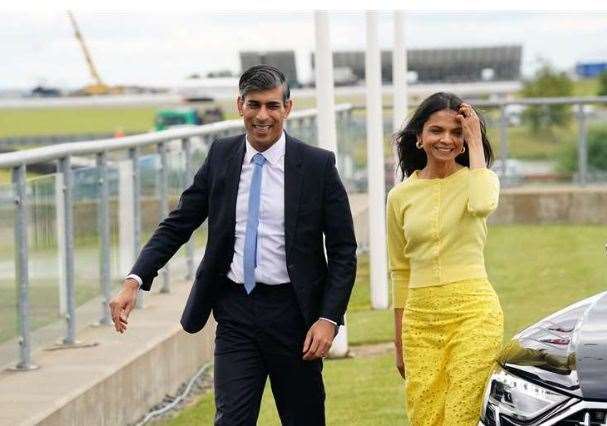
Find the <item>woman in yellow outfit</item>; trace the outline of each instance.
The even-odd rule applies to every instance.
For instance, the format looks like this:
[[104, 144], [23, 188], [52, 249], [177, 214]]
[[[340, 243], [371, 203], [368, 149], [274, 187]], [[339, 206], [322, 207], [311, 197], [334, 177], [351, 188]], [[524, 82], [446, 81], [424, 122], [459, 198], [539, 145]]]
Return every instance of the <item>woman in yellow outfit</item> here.
[[427, 425], [470, 426], [478, 424], [484, 386], [501, 346], [503, 330], [503, 317], [498, 298], [487, 278], [483, 253], [486, 237], [486, 217], [498, 206], [499, 180], [487, 167], [491, 164], [493, 154], [486, 135], [484, 122], [472, 107], [453, 94], [437, 92], [422, 103], [404, 129], [396, 137], [400, 167], [407, 178], [389, 192], [387, 205], [388, 247], [395, 316], [396, 366], [405, 380], [407, 414], [413, 426]]

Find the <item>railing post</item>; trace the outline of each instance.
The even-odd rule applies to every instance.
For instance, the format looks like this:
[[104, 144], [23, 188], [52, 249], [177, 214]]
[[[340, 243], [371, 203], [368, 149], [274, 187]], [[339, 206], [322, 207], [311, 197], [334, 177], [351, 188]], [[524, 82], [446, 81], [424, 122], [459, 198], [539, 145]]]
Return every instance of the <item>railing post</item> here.
[[[158, 174], [160, 187], [159, 189], [160, 207], [160, 220], [164, 220], [168, 215], [169, 211], [168, 200], [168, 172], [167, 149], [165, 141], [157, 144], [157, 151], [160, 157], [160, 169]], [[162, 269], [161, 273], [162, 275], [162, 283], [160, 291], [162, 293], [170, 293], [170, 279], [169, 264], [167, 263]]]
[[[189, 138], [185, 138], [181, 140], [182, 146], [182, 150], [184, 157], [184, 187], [186, 188], [190, 186], [193, 181], [192, 152], [191, 139]], [[186, 280], [189, 281], [193, 279], [194, 271], [194, 239], [192, 236], [186, 244]]]
[[66, 335], [63, 340], [63, 345], [73, 345], [76, 343], [75, 338], [75, 325], [76, 321], [75, 314], [75, 291], [74, 268], [74, 241], [73, 204], [72, 195], [73, 183], [70, 157], [66, 156], [58, 161], [59, 165], [59, 170], [62, 176], [63, 182], [63, 194], [64, 233], [65, 263], [64, 267], [66, 292], [66, 306], [67, 310], [65, 315], [67, 327]]
[[57, 246], [58, 278], [59, 302], [59, 315], [63, 317], [67, 312], [67, 295], [65, 273], [65, 240], [61, 237], [65, 235], [64, 192], [63, 190], [64, 186], [63, 175], [60, 173], [55, 173], [55, 212], [56, 224]]
[[[133, 231], [133, 255], [135, 260], [139, 252], [141, 228], [140, 201], [140, 177], [138, 148], [129, 148], [129, 156], [132, 166], [132, 178], [131, 182], [132, 188], [132, 212], [133, 216], [132, 220], [133, 226], [132, 233]], [[136, 308], [143, 308], [143, 292], [139, 290], [136, 302]]]
[[577, 105], [578, 130], [578, 164], [579, 184], [584, 187], [587, 183], [588, 163], [587, 135], [588, 131], [587, 126], [587, 119], [585, 109], [585, 105], [581, 103]]
[[508, 117], [507, 106], [503, 103], [500, 108], [500, 129], [499, 133], [500, 137], [500, 157], [502, 165], [501, 175], [502, 185], [506, 186], [508, 182], [508, 178], [507, 163], [509, 155], [508, 142], [508, 136], [507, 132], [508, 124]]
[[15, 258], [15, 263], [16, 277], [18, 285], [18, 318], [19, 340], [19, 361], [13, 370], [30, 370], [39, 368], [31, 362], [31, 351], [30, 328], [29, 318], [30, 314], [29, 293], [28, 254], [28, 208], [26, 184], [26, 165], [21, 165], [12, 169], [12, 181], [14, 185], [16, 193], [15, 199], [16, 211], [14, 234], [15, 238], [15, 246], [17, 250]]
[[133, 173], [131, 160], [117, 162], [119, 175], [118, 194], [117, 220], [119, 227], [119, 242], [118, 246], [119, 268], [119, 273], [124, 277], [128, 274], [135, 260], [134, 256], [133, 207], [133, 190], [132, 179]]
[[100, 285], [102, 297], [101, 306], [101, 315], [99, 323], [103, 325], [112, 325], [109, 309], [109, 303], [111, 296], [110, 254], [110, 228], [109, 205], [109, 186], [107, 168], [107, 156], [106, 152], [99, 152], [96, 157], [96, 163], [98, 170], [98, 183], [99, 191], [98, 214], [98, 229], [100, 240], [100, 256], [99, 260], [100, 272]]

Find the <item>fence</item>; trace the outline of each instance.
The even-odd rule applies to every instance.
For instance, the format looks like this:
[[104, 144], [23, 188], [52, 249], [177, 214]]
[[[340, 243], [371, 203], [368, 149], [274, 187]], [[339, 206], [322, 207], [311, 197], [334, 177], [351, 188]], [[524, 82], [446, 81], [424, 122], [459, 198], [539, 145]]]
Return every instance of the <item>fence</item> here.
[[[530, 98], [494, 100], [469, 100], [472, 104], [483, 112], [496, 159], [493, 169], [499, 174], [503, 186], [514, 186], [528, 183], [530, 181], [542, 184], [549, 182], [568, 183], [584, 186], [591, 182], [607, 182], [607, 108], [607, 96], [597, 97]], [[387, 107], [384, 116], [384, 130], [387, 140], [391, 139], [392, 127], [391, 107]], [[589, 152], [589, 148], [597, 151], [597, 138], [600, 138], [600, 153]], [[589, 130], [593, 137], [590, 141], [595, 143], [589, 147]], [[393, 171], [393, 163], [387, 166], [387, 172]], [[364, 107], [355, 106], [354, 111], [364, 110]], [[560, 125], [547, 125], [558, 120]], [[540, 127], [534, 128], [534, 123]]]
[[[0, 169], [11, 169], [13, 183], [0, 189], [0, 252], [14, 256], [14, 276], [9, 262], [0, 262], [0, 315], [3, 324], [17, 325], [18, 361], [14, 369], [25, 370], [36, 368], [32, 360], [32, 331], [57, 320], [57, 312], [66, 320], [59, 344], [67, 347], [76, 345], [76, 306], [100, 295], [99, 324], [110, 324], [108, 305], [113, 285], [119, 284], [138, 253], [141, 244], [152, 232], [159, 220], [166, 216], [182, 190], [192, 181], [195, 170], [205, 157], [210, 142], [216, 138], [240, 133], [244, 130], [241, 119], [114, 139], [69, 143], [0, 155]], [[175, 257], [160, 273], [160, 292], [169, 292], [173, 267], [192, 279], [196, 245], [204, 246], [206, 233], [203, 228]], [[307, 142], [317, 145], [316, 110], [293, 112], [286, 123], [289, 133]], [[57, 161], [57, 173], [26, 180], [26, 171], [32, 164]], [[337, 105], [338, 139], [346, 135], [352, 107], [348, 105]], [[8, 328], [0, 332], [0, 342], [10, 340], [14, 334]], [[91, 166], [75, 168], [73, 162], [89, 159]]]

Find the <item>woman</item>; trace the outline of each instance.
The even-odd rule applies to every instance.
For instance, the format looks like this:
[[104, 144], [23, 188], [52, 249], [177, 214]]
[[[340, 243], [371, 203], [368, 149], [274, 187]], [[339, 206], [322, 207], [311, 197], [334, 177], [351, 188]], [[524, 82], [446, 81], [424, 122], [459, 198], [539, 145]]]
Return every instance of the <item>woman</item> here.
[[389, 192], [387, 206], [388, 247], [395, 313], [395, 339], [397, 368], [405, 380], [407, 413], [412, 425], [477, 425], [485, 382], [501, 346], [503, 330], [503, 318], [499, 301], [487, 277], [484, 263], [483, 250], [486, 238], [486, 218], [498, 205], [499, 183], [497, 176], [487, 168], [492, 163], [492, 151], [487, 138], [484, 123], [475, 109], [451, 93], [436, 93], [423, 101], [405, 128], [396, 135], [400, 167], [406, 179]]

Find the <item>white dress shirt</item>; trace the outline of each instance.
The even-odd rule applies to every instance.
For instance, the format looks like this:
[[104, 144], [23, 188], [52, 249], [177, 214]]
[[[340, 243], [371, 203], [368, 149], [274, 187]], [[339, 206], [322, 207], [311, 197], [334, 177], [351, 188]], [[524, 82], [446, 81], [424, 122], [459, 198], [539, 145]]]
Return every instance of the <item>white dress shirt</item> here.
[[[255, 277], [255, 281], [271, 285], [286, 283], [290, 281], [286, 265], [284, 214], [284, 164], [286, 137], [283, 131], [280, 138], [269, 148], [260, 154], [264, 156], [266, 162], [262, 167], [259, 214], [259, 222], [257, 230], [257, 241]], [[227, 275], [229, 279], [237, 283], [244, 283], [244, 248], [248, 211], [248, 205], [250, 188], [254, 167], [252, 160], [253, 156], [259, 153], [252, 147], [247, 138], [246, 147], [238, 189], [236, 208], [234, 256]]]

